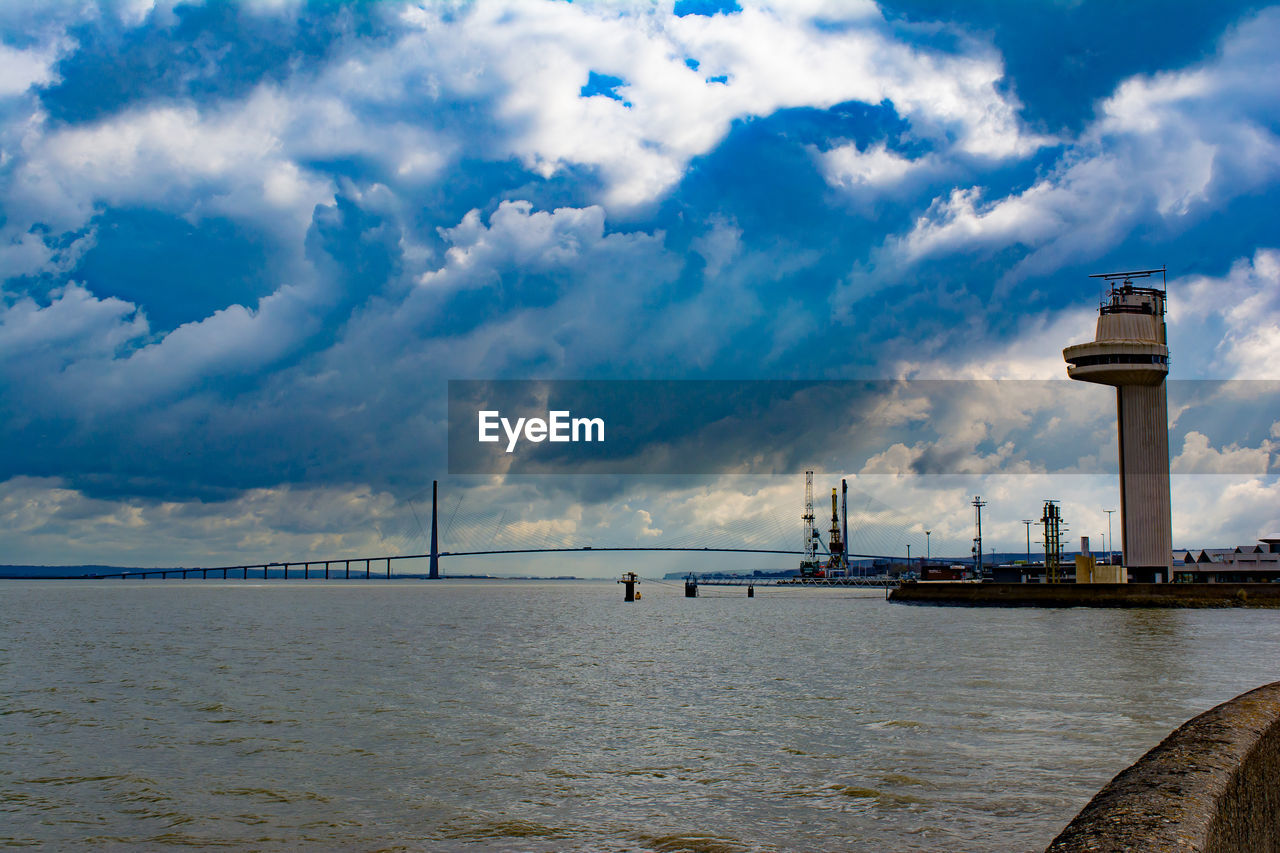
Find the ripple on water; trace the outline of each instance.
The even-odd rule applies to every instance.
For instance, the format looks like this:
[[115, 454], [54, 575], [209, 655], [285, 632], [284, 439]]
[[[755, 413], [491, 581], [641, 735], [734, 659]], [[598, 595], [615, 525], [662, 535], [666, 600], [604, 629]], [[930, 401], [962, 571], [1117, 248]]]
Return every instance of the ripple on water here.
[[926, 780], [903, 774], [893, 773], [883, 774], [879, 777], [884, 784], [892, 786], [905, 786], [918, 787], [928, 789], [932, 789], [937, 787], [933, 783]]
[[572, 828], [551, 826], [530, 820], [487, 816], [464, 816], [447, 821], [438, 828], [437, 833], [445, 838], [460, 841], [482, 842], [487, 840], [537, 838], [553, 839], [560, 838], [568, 838], [575, 834]]
[[637, 834], [633, 837], [648, 849], [661, 853], [745, 853], [752, 848], [739, 840], [718, 835], [698, 833], [678, 833], [661, 835]]
[[795, 800], [808, 800], [815, 806], [829, 808], [838, 807], [841, 801], [850, 799], [863, 801], [881, 808], [898, 808], [927, 803], [926, 799], [908, 794], [866, 786], [837, 783], [830, 783], [819, 785], [807, 785], [780, 790], [778, 797]]
[[275, 803], [288, 804], [308, 802], [325, 803], [331, 802], [329, 797], [310, 791], [304, 791], [300, 792], [253, 787], [242, 787], [238, 788], [219, 788], [211, 790], [211, 794], [218, 796], [240, 797], [249, 798], [262, 803]]
[[901, 720], [891, 719], [865, 724], [866, 728], [872, 730], [895, 729], [921, 729], [926, 728], [925, 724], [912, 720]]
[[915, 796], [867, 787], [839, 784], [825, 785], [825, 790], [831, 791], [844, 797], [873, 800], [882, 806], [891, 807], [925, 803], [927, 801]]
[[108, 775], [79, 775], [31, 778], [23, 780], [24, 784], [47, 785], [60, 786], [119, 781], [126, 780], [148, 782], [150, 781], [126, 774], [112, 774]]

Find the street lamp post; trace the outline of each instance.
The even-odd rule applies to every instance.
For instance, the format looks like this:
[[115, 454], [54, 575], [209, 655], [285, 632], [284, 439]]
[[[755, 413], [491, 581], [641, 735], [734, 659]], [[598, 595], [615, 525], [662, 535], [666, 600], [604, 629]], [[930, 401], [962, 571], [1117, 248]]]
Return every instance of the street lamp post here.
[[926, 543], [927, 549], [926, 562], [931, 562], [931, 549], [930, 540], [931, 530], [926, 530]]
[[981, 500], [980, 496], [975, 496], [971, 503], [975, 508], [976, 533], [972, 550], [975, 563], [974, 568], [975, 578], [981, 580], [983, 573], [983, 556], [981, 518], [981, 507], [988, 505]]
[[1111, 515], [1117, 510], [1103, 510], [1108, 516], [1108, 532], [1107, 539], [1108, 561], [1108, 565], [1113, 564], [1114, 560], [1113, 554], [1112, 521]]
[[1026, 526], [1027, 559], [1027, 563], [1029, 567], [1031, 563], [1031, 553], [1029, 531], [1030, 525], [1035, 521], [1030, 519], [1024, 519], [1020, 521]]

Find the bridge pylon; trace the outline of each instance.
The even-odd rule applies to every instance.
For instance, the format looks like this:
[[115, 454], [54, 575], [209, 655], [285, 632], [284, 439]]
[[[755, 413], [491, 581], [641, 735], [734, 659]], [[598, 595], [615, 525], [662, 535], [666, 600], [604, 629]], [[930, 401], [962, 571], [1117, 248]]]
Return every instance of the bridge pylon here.
[[429, 579], [439, 579], [438, 517], [438, 480], [433, 480], [433, 492], [431, 526], [430, 556], [429, 567]]

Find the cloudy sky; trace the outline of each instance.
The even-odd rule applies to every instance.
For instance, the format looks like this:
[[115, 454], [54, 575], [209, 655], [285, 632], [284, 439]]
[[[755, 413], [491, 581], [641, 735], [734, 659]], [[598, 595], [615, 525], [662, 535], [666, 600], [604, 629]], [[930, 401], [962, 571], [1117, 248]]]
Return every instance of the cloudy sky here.
[[[1186, 380], [1280, 380], [1280, 7], [1192, 2], [833, 0], [730, 2], [223, 3], [57, 1], [0, 5], [0, 563], [216, 564], [377, 554], [420, 547], [431, 479], [443, 479], [456, 541], [672, 542], [709, 530], [799, 542], [799, 476], [447, 476], [447, 382], [452, 379], [724, 380], [1065, 379], [1061, 347], [1090, 338], [1100, 292], [1087, 274], [1168, 264], [1172, 376]], [[1060, 498], [1073, 535], [1101, 533], [1119, 490], [1101, 468], [1115, 456], [1113, 399], [1106, 389], [1033, 383], [1034, 392], [940, 403], [915, 384], [861, 411], [814, 411], [786, 448], [789, 459], [819, 468], [820, 491], [847, 475], [864, 511], [867, 548], [920, 547], [928, 527], [935, 552], [967, 553], [973, 493], [989, 500], [988, 544], [1014, 551], [1043, 498]], [[1212, 546], [1280, 534], [1280, 412], [1272, 384], [1232, 381], [1171, 410], [1175, 546]], [[852, 422], [879, 424], [880, 444], [844, 453], [839, 432]], [[1066, 451], [1055, 464], [1023, 445], [1041, 424]], [[584, 559], [563, 572], [612, 574], [616, 566]], [[953, 459], [940, 473], [920, 461]]]

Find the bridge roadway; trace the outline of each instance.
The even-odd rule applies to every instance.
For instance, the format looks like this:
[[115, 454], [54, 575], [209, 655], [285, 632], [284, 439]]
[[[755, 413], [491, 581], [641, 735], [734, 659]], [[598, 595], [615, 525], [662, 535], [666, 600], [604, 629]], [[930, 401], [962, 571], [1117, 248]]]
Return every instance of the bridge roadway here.
[[[43, 579], [146, 579], [152, 577], [167, 579], [170, 575], [184, 579], [192, 577], [229, 579], [254, 577], [288, 579], [290, 570], [301, 571], [303, 579], [340, 577], [350, 580], [354, 563], [356, 577], [372, 578], [375, 566], [380, 577], [392, 579], [392, 560], [431, 559], [431, 553], [347, 559], [280, 561], [213, 567], [153, 569], [60, 576], [38, 576]], [[580, 546], [568, 547], [488, 550], [478, 551], [439, 551], [436, 556], [440, 559], [448, 557], [509, 555], [516, 554], [608, 552], [686, 552], [802, 555], [802, 550], [730, 548], [704, 546]], [[805, 579], [805, 585], [876, 585], [845, 583], [815, 583], [815, 581], [858, 581], [864, 579]], [[895, 559], [884, 555], [848, 554], [850, 558], [869, 559]], [[412, 577], [422, 577], [417, 572]]]

